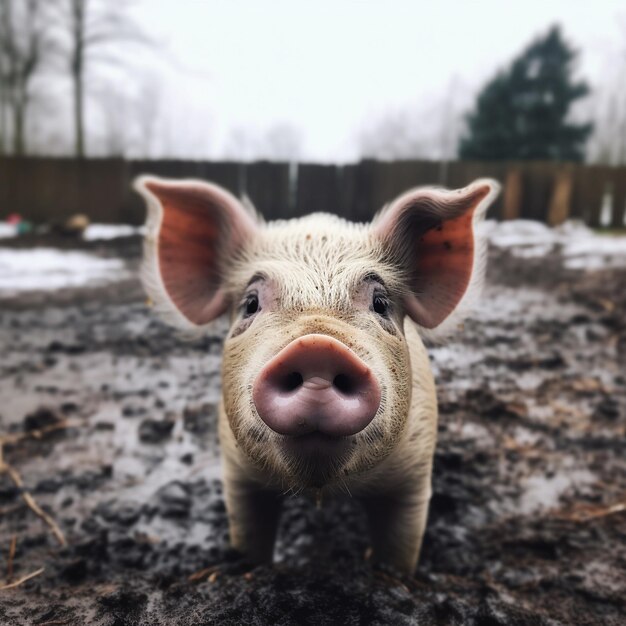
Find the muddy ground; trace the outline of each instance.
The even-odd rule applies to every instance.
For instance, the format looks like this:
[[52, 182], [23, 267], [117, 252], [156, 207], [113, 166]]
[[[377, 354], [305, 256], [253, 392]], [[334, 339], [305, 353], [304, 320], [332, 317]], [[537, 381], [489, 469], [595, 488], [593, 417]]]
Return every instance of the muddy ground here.
[[[0, 420], [5, 460], [23, 478], [24, 488], [19, 489], [6, 471], [0, 478], [0, 582], [45, 570], [21, 585], [0, 591], [0, 624], [78, 625], [175, 624], [625, 624], [626, 615], [626, 270], [565, 271], [557, 254], [542, 259], [522, 259], [492, 249], [488, 283], [480, 309], [461, 333], [430, 352], [438, 380], [441, 414], [432, 503], [422, 559], [414, 578], [373, 567], [364, 559], [367, 542], [363, 514], [353, 501], [323, 501], [320, 509], [306, 499], [290, 499], [284, 512], [274, 567], [251, 567], [228, 547], [215, 420], [219, 389], [221, 330], [188, 344], [153, 317], [134, 278], [101, 288], [26, 294], [0, 302]], [[132, 270], [138, 266], [139, 240], [133, 238], [80, 245], [104, 256], [123, 256]], [[69, 544], [65, 548], [20, 497], [26, 489], [58, 524]]]

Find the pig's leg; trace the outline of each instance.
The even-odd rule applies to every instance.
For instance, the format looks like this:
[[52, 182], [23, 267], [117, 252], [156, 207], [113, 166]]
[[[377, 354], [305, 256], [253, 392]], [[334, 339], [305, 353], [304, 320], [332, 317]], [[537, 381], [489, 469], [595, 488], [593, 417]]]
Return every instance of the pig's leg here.
[[240, 453], [223, 406], [220, 405], [218, 425], [220, 443], [222, 451], [224, 493], [229, 523], [230, 544], [252, 561], [258, 563], [271, 562], [272, 558], [275, 538], [282, 502], [281, 493], [275, 490], [264, 489], [261, 481], [250, 478], [254, 475], [254, 470]]
[[416, 567], [419, 556], [427, 519], [431, 488], [427, 487], [418, 493], [407, 495], [390, 495], [366, 498], [363, 503], [369, 519], [373, 552], [372, 561], [387, 563], [408, 574], [412, 574]]
[[257, 484], [226, 479], [225, 484], [225, 494], [229, 523], [229, 529], [231, 545], [251, 561], [256, 563], [271, 562], [272, 558], [276, 533], [282, 502], [280, 495], [273, 491], [261, 490]]

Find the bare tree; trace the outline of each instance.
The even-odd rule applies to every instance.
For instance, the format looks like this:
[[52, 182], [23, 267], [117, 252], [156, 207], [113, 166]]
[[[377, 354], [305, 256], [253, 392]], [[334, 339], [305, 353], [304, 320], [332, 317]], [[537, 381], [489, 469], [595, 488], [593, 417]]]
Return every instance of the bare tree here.
[[132, 117], [132, 105], [129, 96], [123, 92], [105, 87], [98, 92], [98, 100], [100, 104], [99, 112], [102, 117], [100, 126], [103, 134], [100, 138], [101, 148], [97, 152], [103, 156], [126, 157], [128, 152], [131, 139], [127, 121]]
[[238, 126], [231, 129], [225, 141], [222, 158], [245, 161], [251, 161], [256, 158], [258, 150], [258, 142], [246, 128]]
[[262, 135], [243, 127], [236, 127], [232, 129], [226, 139], [222, 156], [226, 158], [248, 161], [259, 159], [294, 162], [301, 157], [303, 141], [301, 132], [289, 123], [277, 123], [266, 130]]
[[12, 152], [17, 155], [26, 153], [25, 124], [32, 97], [32, 83], [44, 60], [47, 49], [52, 47], [52, 41], [49, 37], [49, 31], [45, 17], [43, 0], [21, 0], [15, 4], [12, 0], [0, 0], [0, 113], [3, 151], [6, 151], [9, 121], [11, 122], [12, 138]]
[[593, 119], [594, 128], [587, 147], [586, 160], [591, 163], [606, 165], [626, 165], [626, 12], [614, 16], [622, 34], [621, 43], [616, 46], [609, 43], [604, 47], [605, 55], [603, 72], [597, 76], [591, 94], [573, 114]]
[[70, 68], [73, 90], [73, 102], [75, 133], [75, 152], [77, 156], [83, 157], [85, 153], [84, 140], [84, 71], [86, 39], [86, 21], [85, 17], [87, 0], [69, 0], [71, 21], [70, 26], [72, 40], [70, 58]]
[[597, 163], [609, 165], [626, 165], [626, 76], [621, 80], [612, 85], [610, 92], [603, 97], [597, 97], [595, 103], [596, 107], [596, 129], [591, 139], [589, 153], [590, 161]]
[[121, 0], [64, 0], [65, 4], [64, 9], [61, 13], [64, 26], [69, 36], [69, 65], [72, 87], [74, 130], [74, 148], [76, 156], [83, 158], [86, 152], [85, 127], [85, 81], [88, 67], [96, 62], [120, 60], [113, 57], [97, 56], [94, 52], [103, 47], [114, 42], [127, 41], [146, 43], [147, 39], [132, 20], [128, 13], [129, 3]]
[[362, 131], [358, 139], [360, 155], [366, 158], [376, 158], [386, 160], [416, 158], [423, 158], [427, 157], [431, 149], [429, 141], [421, 131], [414, 118], [408, 111], [394, 111], [379, 118]]
[[[616, 54], [616, 58], [611, 64], [611, 71], [605, 73], [603, 81], [597, 88], [588, 104], [591, 110], [594, 120], [594, 129], [589, 146], [588, 157], [591, 162], [609, 165], [626, 165], [626, 47]], [[626, 38], [626, 19], [623, 23], [623, 31]]]
[[137, 112], [137, 134], [134, 143], [135, 148], [134, 152], [139, 156], [146, 158], [153, 156], [155, 147], [155, 141], [160, 121], [162, 90], [162, 84], [158, 77], [154, 74], [148, 74], [139, 81], [139, 87], [137, 95], [135, 99], [135, 108]]
[[456, 79], [453, 79], [445, 95], [425, 105], [412, 107], [407, 106], [391, 110], [369, 123], [357, 137], [359, 152], [362, 157], [387, 160], [402, 159], [434, 159], [449, 160], [455, 157], [456, 146], [461, 130], [462, 115], [457, 96], [458, 87]]
[[[8, 104], [8, 88], [7, 74], [8, 72], [6, 56], [3, 43], [0, 47], [0, 154], [5, 154], [7, 149], [6, 145], [8, 126], [7, 122]], [[4, 14], [0, 23], [0, 32], [2, 37], [4, 37]], [[4, 13], [4, 3], [1, 3], [0, 9]]]
[[287, 123], [279, 123], [269, 128], [264, 137], [260, 145], [259, 157], [279, 161], [288, 161], [295, 162], [301, 155], [303, 142], [301, 132], [293, 126]]

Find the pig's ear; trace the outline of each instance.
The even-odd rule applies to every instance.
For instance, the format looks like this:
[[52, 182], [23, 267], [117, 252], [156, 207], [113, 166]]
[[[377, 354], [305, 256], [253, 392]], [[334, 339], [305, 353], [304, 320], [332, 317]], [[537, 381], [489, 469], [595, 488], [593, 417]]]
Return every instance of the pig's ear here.
[[257, 219], [229, 192], [216, 185], [198, 181], [175, 181], [142, 175], [135, 182], [134, 187], [144, 198], [148, 208], [142, 277], [147, 292], [162, 314], [177, 325], [189, 329], [201, 327], [225, 312], [228, 302], [222, 283], [223, 269], [244, 244], [253, 237], [257, 229]]
[[373, 226], [375, 234], [382, 240], [386, 253], [395, 264], [400, 264], [405, 273], [406, 288], [405, 305], [407, 314], [422, 328], [439, 330], [457, 321], [459, 316], [452, 314], [467, 309], [464, 305], [481, 285], [484, 273], [484, 252], [482, 243], [474, 228], [498, 193], [499, 185], [494, 180], [482, 179], [463, 189], [453, 191], [431, 188], [419, 188], [408, 192], [393, 201], [376, 219]]

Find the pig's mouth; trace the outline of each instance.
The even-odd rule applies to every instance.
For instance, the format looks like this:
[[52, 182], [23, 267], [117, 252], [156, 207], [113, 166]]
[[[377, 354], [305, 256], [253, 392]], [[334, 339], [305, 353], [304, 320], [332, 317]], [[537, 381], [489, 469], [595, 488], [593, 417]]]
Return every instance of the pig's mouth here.
[[306, 486], [320, 487], [333, 481], [350, 460], [356, 442], [353, 437], [339, 437], [326, 434], [320, 431], [316, 431], [296, 436], [285, 436], [281, 438], [280, 443], [284, 457], [290, 467], [292, 473], [298, 477], [299, 482]]
[[282, 438], [282, 444], [285, 451], [318, 459], [345, 457], [352, 446], [353, 438], [345, 437], [339, 437], [326, 434], [318, 430], [316, 431], [296, 436], [286, 436]]

